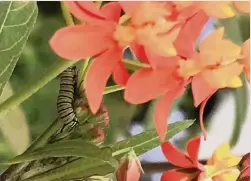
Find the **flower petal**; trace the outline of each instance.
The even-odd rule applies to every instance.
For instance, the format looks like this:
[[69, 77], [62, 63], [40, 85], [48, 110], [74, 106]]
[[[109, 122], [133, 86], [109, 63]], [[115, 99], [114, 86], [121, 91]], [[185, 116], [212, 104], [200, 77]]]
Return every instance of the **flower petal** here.
[[116, 172], [116, 175], [117, 181], [138, 181], [140, 177], [141, 173], [144, 173], [139, 160], [135, 154], [134, 151], [131, 151], [127, 154], [129, 155], [124, 155], [120, 160], [120, 165]]
[[161, 95], [162, 95], [166, 92], [167, 92], [177, 85], [180, 80], [173, 76], [169, 69], [156, 69], [154, 70], [150, 68], [143, 68], [131, 75], [127, 83], [124, 96], [126, 101], [127, 101], [133, 104], [139, 104], [144, 103], [156, 98]]
[[146, 55], [145, 49], [143, 45], [141, 45], [137, 44], [134, 40], [130, 45], [131, 52], [132, 51], [135, 55], [135, 56], [145, 63], [149, 64], [149, 61]]
[[157, 55], [159, 54], [154, 53], [148, 49], [145, 49], [145, 52], [148, 58], [148, 60], [153, 68], [169, 68], [171, 70], [175, 71], [175, 69], [178, 69], [179, 65], [179, 61], [181, 58], [177, 56], [168, 57]]
[[116, 67], [113, 72], [113, 78], [116, 84], [123, 86], [125, 86], [128, 80], [130, 75], [129, 74], [127, 70], [122, 62], [119, 62], [117, 66], [116, 64]]
[[244, 73], [245, 71], [247, 81], [250, 83], [250, 39], [249, 39], [245, 41], [242, 47], [242, 53], [244, 57], [243, 58], [242, 63], [244, 66]]
[[158, 101], [155, 108], [154, 115], [154, 122], [155, 128], [161, 141], [165, 141], [165, 139], [167, 131], [169, 114], [170, 109], [174, 100], [183, 93], [185, 89], [184, 86], [179, 86], [176, 88], [174, 88], [174, 90], [168, 92], [162, 97]]
[[100, 12], [98, 8], [95, 4], [94, 2], [88, 1], [67, 1], [65, 2], [70, 11], [75, 17], [84, 22], [86, 22], [92, 24], [96, 23], [100, 23], [105, 19], [104, 15]]
[[190, 157], [192, 159], [197, 162], [198, 161], [198, 157], [200, 145], [200, 141], [201, 137], [199, 136], [197, 136], [189, 140], [188, 144], [187, 142], [187, 147], [186, 147], [188, 154]]
[[129, 1], [121, 1], [119, 2], [124, 11], [127, 15], [132, 16], [135, 11], [136, 10], [138, 9], [141, 3], [140, 1], [131, 2]]
[[[230, 147], [228, 143], [225, 143], [221, 145], [214, 151], [212, 158], [213, 156], [213, 164], [217, 166], [219, 168], [229, 168], [238, 165], [242, 158], [234, 155], [234, 154], [231, 153]], [[226, 164], [221, 164], [224, 163]]]
[[187, 173], [182, 171], [185, 169], [171, 169], [171, 170], [164, 172], [161, 177], [161, 181], [179, 181], [183, 180], [185, 181], [189, 181], [193, 180], [193, 178], [197, 175], [194, 173]]
[[92, 111], [94, 115], [98, 110], [102, 101], [102, 97], [104, 88], [106, 85], [108, 79], [112, 73], [112, 72], [120, 60], [121, 60], [122, 52], [121, 50], [113, 49], [109, 49], [104, 53], [97, 57], [90, 66], [85, 79], [85, 84], [86, 94], [91, 111]]
[[[113, 41], [105, 36], [107, 32], [102, 33], [97, 26], [73, 25], [75, 26], [71, 26], [63, 28], [57, 31], [53, 36], [50, 41], [50, 45], [53, 50], [56, 53], [61, 57], [72, 60], [77, 60], [88, 57], [93, 56], [102, 52], [109, 48], [113, 43]], [[101, 42], [108, 42], [106, 43], [99, 43]]]
[[119, 22], [121, 11], [121, 7], [119, 3], [117, 2], [111, 2], [106, 4], [100, 9], [102, 10], [100, 10], [102, 14], [106, 17], [107, 20], [112, 20], [116, 22]]
[[249, 165], [243, 169], [240, 174], [238, 178], [237, 177], [237, 181], [249, 181], [250, 179], [250, 166]]
[[212, 95], [211, 95], [207, 97], [202, 103], [200, 107], [200, 111], [199, 115], [200, 123], [201, 130], [203, 134], [204, 138], [205, 141], [206, 139], [206, 132], [203, 119], [203, 115], [205, 107], [206, 104], [209, 99]]
[[199, 36], [204, 26], [208, 20], [209, 18], [203, 11], [199, 11], [199, 12], [185, 23], [178, 36], [174, 43], [173, 43], [176, 49], [178, 55], [182, 56], [183, 57], [191, 58], [195, 51], [195, 43]]
[[239, 170], [237, 169], [233, 169], [229, 171], [215, 176], [213, 178], [212, 176], [212, 181], [236, 181], [238, 177], [240, 174]]
[[[200, 74], [204, 77], [203, 78], [211, 87], [218, 88], [232, 87], [232, 81], [235, 77], [240, 75], [242, 73], [243, 69], [243, 64], [242, 66], [239, 62], [235, 62], [225, 66], [220, 66], [222, 67], [215, 69], [211, 69], [205, 70]], [[240, 87], [242, 85], [241, 83]]]
[[202, 2], [201, 5], [204, 11], [210, 16], [217, 19], [222, 18], [229, 18], [234, 16], [235, 15], [234, 11], [231, 6], [232, 5], [230, 1], [222, 1], [218, 2]]
[[219, 28], [210, 34], [201, 42], [199, 46], [200, 52], [200, 58], [201, 62], [200, 63], [205, 66], [216, 65], [220, 63], [222, 65], [226, 65], [231, 63], [235, 61], [240, 57], [241, 49], [241, 47], [233, 43], [232, 41], [223, 39], [224, 32], [224, 28]]
[[180, 167], [187, 168], [192, 167], [194, 166], [193, 162], [187, 155], [176, 148], [172, 143], [167, 141], [162, 144], [161, 143], [161, 148], [164, 155], [169, 162], [174, 165]]
[[194, 106], [196, 107], [209, 96], [218, 90], [209, 85], [204, 79], [201, 73], [193, 77], [192, 82], [192, 90], [194, 101]]
[[250, 13], [250, 1], [233, 1], [233, 3], [235, 7], [239, 12], [246, 13]]
[[239, 168], [241, 169], [245, 169], [244, 168], [250, 165], [250, 153], [248, 153], [244, 155], [241, 160], [239, 164]]

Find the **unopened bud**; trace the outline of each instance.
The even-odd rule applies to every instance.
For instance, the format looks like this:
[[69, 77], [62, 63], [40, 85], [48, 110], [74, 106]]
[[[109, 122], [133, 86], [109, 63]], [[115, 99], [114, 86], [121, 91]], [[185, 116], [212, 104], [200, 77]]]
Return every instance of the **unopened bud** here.
[[135, 153], [133, 150], [128, 153], [128, 154], [121, 158], [120, 163], [120, 165], [117, 171], [116, 172], [117, 181], [138, 181], [140, 177], [141, 173], [144, 173], [139, 160], [135, 154]]

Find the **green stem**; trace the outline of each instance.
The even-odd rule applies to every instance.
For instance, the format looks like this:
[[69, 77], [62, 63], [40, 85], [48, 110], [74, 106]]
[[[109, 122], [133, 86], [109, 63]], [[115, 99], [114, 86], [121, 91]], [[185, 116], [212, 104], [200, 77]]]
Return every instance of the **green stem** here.
[[61, 1], [61, 7], [62, 13], [67, 25], [73, 25], [74, 23], [73, 19], [68, 9], [63, 1]]
[[124, 87], [117, 85], [113, 85], [115, 86], [110, 86], [106, 87], [103, 93], [103, 95], [109, 94], [115, 92], [122, 90], [124, 90], [125, 87]]
[[56, 62], [51, 67], [44, 72], [44, 74], [36, 80], [31, 82], [27, 85], [26, 85], [19, 91], [11, 97], [9, 98], [0, 105], [0, 115], [5, 115], [10, 111], [16, 107], [32, 95], [49, 82], [57, 76], [63, 71], [75, 63], [75, 61], [64, 60], [60, 60]]
[[150, 68], [150, 66], [146, 64], [135, 61], [129, 60], [127, 59], [123, 59], [123, 63], [125, 64], [126, 68], [129, 68], [127, 69], [135, 71], [141, 68]]
[[82, 86], [84, 85], [82, 85], [84, 81], [83, 81], [85, 77], [86, 73], [87, 72], [89, 63], [91, 59], [89, 58], [86, 59], [80, 62], [80, 69], [79, 73], [78, 78], [80, 81], [78, 81], [77, 86], [79, 89], [82, 89]]

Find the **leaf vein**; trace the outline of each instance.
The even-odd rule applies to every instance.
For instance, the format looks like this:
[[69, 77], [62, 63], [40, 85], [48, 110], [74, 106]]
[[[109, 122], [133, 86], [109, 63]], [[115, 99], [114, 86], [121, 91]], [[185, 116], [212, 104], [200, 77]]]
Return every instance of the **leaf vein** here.
[[12, 3], [11, 1], [8, 7], [7, 11], [2, 24], [0, 27], [0, 35], [2, 31], [2, 30], [7, 19], [8, 15], [9, 14]]
[[12, 12], [17, 11], [18, 11], [18, 10], [23, 8], [30, 3], [29, 1], [23, 4], [23, 5], [18, 7], [14, 9], [9, 10]]

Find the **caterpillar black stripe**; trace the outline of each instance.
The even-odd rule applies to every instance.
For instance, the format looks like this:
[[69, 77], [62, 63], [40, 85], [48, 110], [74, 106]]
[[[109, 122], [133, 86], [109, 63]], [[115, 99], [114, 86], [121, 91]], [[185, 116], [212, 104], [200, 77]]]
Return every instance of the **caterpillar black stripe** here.
[[78, 123], [76, 115], [74, 111], [73, 105], [74, 101], [74, 93], [76, 92], [77, 74], [76, 67], [70, 67], [61, 73], [60, 80], [60, 88], [58, 97], [57, 102], [57, 106], [58, 114], [61, 120], [65, 123], [61, 131], [67, 126], [73, 127]]

